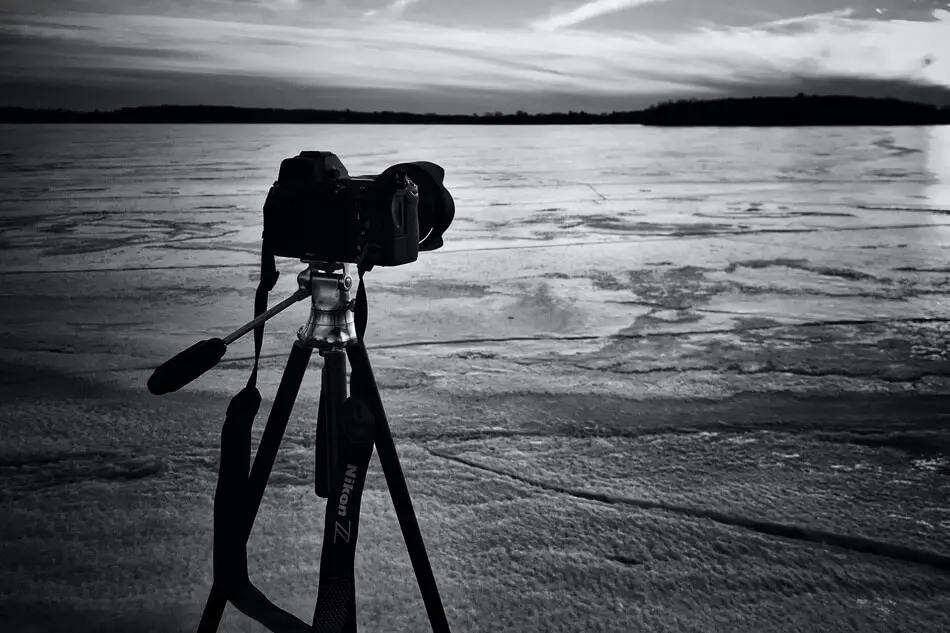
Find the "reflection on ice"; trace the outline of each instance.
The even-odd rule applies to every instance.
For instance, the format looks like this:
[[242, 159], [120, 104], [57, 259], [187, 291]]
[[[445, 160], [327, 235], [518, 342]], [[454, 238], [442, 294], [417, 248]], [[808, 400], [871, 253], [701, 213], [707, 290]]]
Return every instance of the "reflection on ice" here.
[[950, 126], [933, 126], [927, 129], [927, 143], [925, 152], [927, 169], [929, 173], [929, 180], [922, 197], [926, 202], [934, 208], [950, 209], [950, 166]]

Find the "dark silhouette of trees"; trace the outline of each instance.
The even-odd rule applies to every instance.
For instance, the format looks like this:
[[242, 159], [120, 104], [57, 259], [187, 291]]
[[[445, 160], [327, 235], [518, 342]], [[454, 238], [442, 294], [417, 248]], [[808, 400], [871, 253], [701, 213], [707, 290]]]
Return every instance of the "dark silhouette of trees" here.
[[498, 111], [472, 115], [375, 111], [246, 108], [230, 106], [178, 105], [143, 106], [107, 111], [82, 112], [59, 109], [0, 108], [0, 122], [9, 123], [206, 123], [337, 124], [440, 124], [529, 125], [636, 124], [663, 126], [791, 126], [814, 125], [927, 125], [950, 124], [950, 105], [941, 107], [893, 99], [840, 96], [808, 96], [800, 93], [794, 97], [725, 98], [709, 100], [687, 99], [660, 103], [639, 111], [617, 111], [599, 114], [576, 111], [530, 114], [523, 110], [508, 114]]
[[845, 96], [808, 96], [800, 93], [794, 98], [775, 97], [729, 98], [710, 100], [684, 100], [657, 104], [642, 111], [641, 123], [648, 125], [689, 126], [806, 126], [829, 125], [930, 125], [950, 123], [950, 107], [939, 108], [935, 106], [892, 99]]

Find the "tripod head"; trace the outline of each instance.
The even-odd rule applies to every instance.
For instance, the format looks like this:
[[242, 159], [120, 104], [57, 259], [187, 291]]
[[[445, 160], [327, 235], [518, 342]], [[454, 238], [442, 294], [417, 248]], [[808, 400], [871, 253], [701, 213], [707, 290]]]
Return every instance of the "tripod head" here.
[[311, 311], [307, 323], [298, 330], [298, 340], [304, 346], [324, 352], [341, 351], [358, 340], [355, 316], [355, 300], [351, 293], [353, 281], [349, 273], [349, 264], [338, 262], [305, 261], [307, 268], [297, 275], [298, 290], [286, 299], [223, 338], [213, 338], [200, 341], [159, 366], [148, 380], [148, 389], [152, 394], [161, 395], [176, 391], [194, 380], [218, 364], [226, 352], [227, 346], [291, 305], [308, 297], [311, 299]]
[[297, 276], [300, 291], [309, 292], [311, 299], [311, 310], [307, 323], [297, 331], [298, 340], [305, 346], [322, 351], [341, 350], [358, 339], [355, 320], [355, 301], [351, 292], [353, 281], [349, 273], [349, 264], [342, 262], [303, 261], [309, 266]]

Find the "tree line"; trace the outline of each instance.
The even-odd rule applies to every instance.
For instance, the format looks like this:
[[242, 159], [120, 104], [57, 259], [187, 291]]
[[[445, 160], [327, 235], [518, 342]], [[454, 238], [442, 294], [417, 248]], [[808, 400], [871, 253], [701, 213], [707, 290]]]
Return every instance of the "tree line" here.
[[929, 125], [950, 124], [950, 104], [942, 107], [890, 98], [874, 98], [850, 96], [808, 96], [801, 94], [794, 97], [765, 97], [669, 100], [641, 110], [598, 113], [575, 111], [531, 114], [521, 110], [514, 113], [492, 112], [465, 114], [449, 114], [376, 111], [252, 108], [232, 106], [172, 105], [130, 107], [106, 111], [81, 111], [57, 109], [0, 108], [0, 122], [9, 123], [208, 123], [354, 124], [574, 125], [587, 124], [633, 124], [663, 126], [783, 126], [806, 125]]

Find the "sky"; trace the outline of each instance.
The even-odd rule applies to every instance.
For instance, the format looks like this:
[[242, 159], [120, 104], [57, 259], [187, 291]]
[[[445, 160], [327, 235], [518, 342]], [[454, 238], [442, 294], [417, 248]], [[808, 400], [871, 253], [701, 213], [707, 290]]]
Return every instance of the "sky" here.
[[927, 0], [89, 0], [5, 0], [0, 7], [0, 105], [88, 110], [157, 104], [213, 104], [257, 107], [374, 110], [453, 113], [635, 110], [666, 99], [764, 95], [835, 94], [896, 97], [943, 105], [950, 104], [950, 2]]

